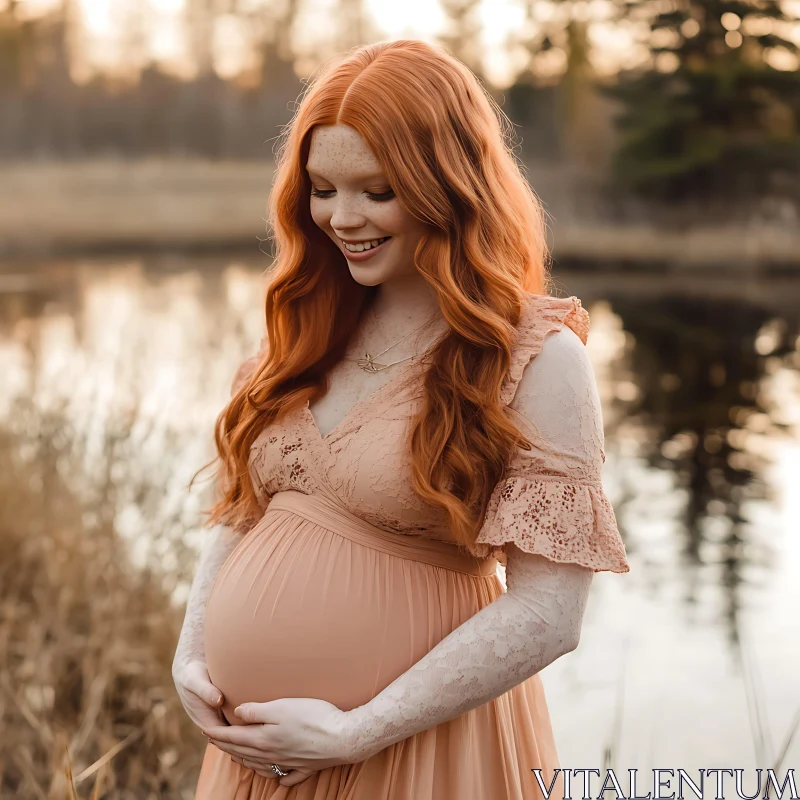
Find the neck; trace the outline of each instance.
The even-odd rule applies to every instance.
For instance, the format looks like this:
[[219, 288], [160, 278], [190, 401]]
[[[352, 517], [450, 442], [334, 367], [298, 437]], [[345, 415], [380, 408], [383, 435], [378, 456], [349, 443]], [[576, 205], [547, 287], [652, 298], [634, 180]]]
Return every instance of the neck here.
[[437, 299], [433, 290], [421, 276], [414, 274], [382, 283], [379, 288], [373, 307], [373, 311], [382, 328], [388, 332], [396, 332], [400, 335], [413, 329], [430, 320], [438, 327], [443, 320]]
[[[375, 354], [392, 345], [391, 349], [377, 360], [383, 363], [393, 362], [408, 356], [424, 352], [447, 327], [433, 291], [419, 274], [414, 274], [380, 284], [371, 312], [366, 318], [354, 346], [354, 353], [360, 358], [366, 349]], [[406, 333], [411, 335], [397, 343]]]

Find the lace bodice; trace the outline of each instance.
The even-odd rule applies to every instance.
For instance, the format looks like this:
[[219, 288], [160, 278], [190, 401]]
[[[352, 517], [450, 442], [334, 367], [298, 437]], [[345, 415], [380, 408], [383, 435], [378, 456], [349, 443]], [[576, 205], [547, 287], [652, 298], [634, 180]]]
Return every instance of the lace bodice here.
[[[501, 390], [501, 400], [515, 413], [515, 421], [534, 445], [533, 451], [518, 449], [492, 496], [472, 554], [482, 557], [492, 554], [505, 564], [504, 543], [513, 542], [521, 549], [556, 561], [576, 563], [596, 570], [629, 571], [613, 510], [604, 493], [600, 475], [604, 460], [602, 422], [596, 384], [585, 350], [590, 317], [578, 299], [528, 294], [517, 330], [512, 363]], [[345, 418], [323, 438], [308, 407], [297, 409], [268, 426], [252, 445], [249, 472], [263, 511], [274, 493], [290, 489], [327, 495], [370, 523], [385, 530], [449, 541], [445, 513], [424, 503], [413, 491], [408, 443], [409, 423], [422, 401], [421, 362], [410, 360], [398, 366], [394, 377], [352, 408]], [[240, 367], [234, 386], [245, 380], [259, 361], [255, 356]], [[535, 413], [521, 414], [518, 408], [535, 409]]]

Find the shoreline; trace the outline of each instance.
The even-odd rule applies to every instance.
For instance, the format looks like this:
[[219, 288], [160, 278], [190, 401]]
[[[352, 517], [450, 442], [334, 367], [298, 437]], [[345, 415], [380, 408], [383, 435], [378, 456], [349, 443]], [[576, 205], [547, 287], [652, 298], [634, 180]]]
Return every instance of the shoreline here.
[[[67, 256], [159, 252], [248, 252], [256, 256], [260, 248], [268, 258], [267, 203], [273, 175], [272, 162], [145, 159], [140, 161], [5, 163], [0, 166], [0, 260]], [[549, 235], [554, 262], [598, 270], [651, 271], [664, 274], [704, 271], [751, 275], [796, 274], [800, 271], [800, 232], [787, 223], [781, 226], [757, 223], [696, 226], [685, 231], [661, 229], [642, 223], [614, 224], [596, 220], [579, 220], [566, 209], [547, 206], [552, 218]], [[547, 201], [546, 185], [540, 195]]]

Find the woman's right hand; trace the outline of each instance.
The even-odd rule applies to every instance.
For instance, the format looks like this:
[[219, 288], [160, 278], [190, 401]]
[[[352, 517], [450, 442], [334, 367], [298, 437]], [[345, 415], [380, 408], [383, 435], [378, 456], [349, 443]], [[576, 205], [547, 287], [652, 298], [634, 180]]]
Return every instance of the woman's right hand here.
[[214, 686], [209, 677], [206, 665], [202, 660], [193, 659], [184, 663], [173, 665], [173, 678], [179, 697], [186, 712], [195, 725], [202, 729], [227, 723], [221, 712], [221, 708], [224, 700], [221, 692]]

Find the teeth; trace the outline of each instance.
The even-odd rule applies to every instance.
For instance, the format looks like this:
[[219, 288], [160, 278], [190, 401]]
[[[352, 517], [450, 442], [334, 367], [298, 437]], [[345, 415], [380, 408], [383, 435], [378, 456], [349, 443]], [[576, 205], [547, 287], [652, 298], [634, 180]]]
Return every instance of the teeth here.
[[377, 246], [390, 237], [382, 237], [384, 238], [368, 241], [370, 242], [361, 243], [353, 245], [354, 244], [343, 243], [345, 248], [349, 251], [354, 252], [360, 252], [365, 251]]

